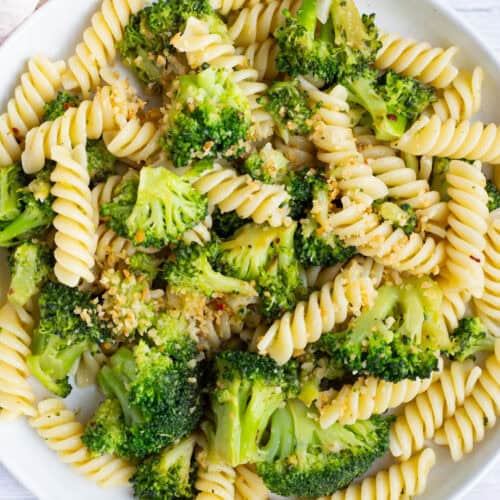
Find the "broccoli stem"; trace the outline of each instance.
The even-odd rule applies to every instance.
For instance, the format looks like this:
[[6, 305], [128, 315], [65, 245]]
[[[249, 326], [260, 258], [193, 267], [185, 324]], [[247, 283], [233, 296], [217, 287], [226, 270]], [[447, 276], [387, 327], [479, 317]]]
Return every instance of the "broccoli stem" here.
[[319, 34], [319, 40], [323, 41], [323, 42], [332, 44], [333, 45], [335, 41], [334, 38], [334, 33], [333, 26], [331, 18], [330, 18], [323, 24], [321, 24]]
[[304, 0], [297, 14], [297, 22], [301, 25], [306, 29], [308, 33], [314, 34], [316, 29], [317, 21], [316, 8], [317, 10], [317, 0]]
[[36, 208], [28, 208], [23, 212], [19, 216], [0, 232], [0, 247], [4, 246], [6, 247], [16, 245], [16, 238], [42, 225], [39, 219], [43, 217]]
[[271, 419], [271, 429], [268, 441], [262, 449], [264, 454], [263, 459], [268, 461], [277, 457], [281, 459], [290, 456], [293, 452], [295, 444], [293, 421], [290, 412], [283, 408], [276, 410]]

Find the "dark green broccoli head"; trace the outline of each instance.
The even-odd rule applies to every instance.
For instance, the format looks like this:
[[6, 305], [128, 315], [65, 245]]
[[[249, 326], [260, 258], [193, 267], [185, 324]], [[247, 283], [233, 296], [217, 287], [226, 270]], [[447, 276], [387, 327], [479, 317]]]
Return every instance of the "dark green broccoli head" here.
[[268, 184], [275, 184], [282, 183], [287, 175], [288, 171], [288, 161], [281, 151], [275, 150], [269, 142], [257, 153], [253, 153], [245, 160], [240, 169], [244, 173], [250, 175], [253, 179], [261, 181]]
[[460, 320], [458, 327], [451, 333], [451, 346], [447, 352], [451, 359], [455, 359], [462, 362], [470, 358], [474, 358], [477, 353], [484, 351], [494, 351], [495, 342], [496, 338], [486, 330], [480, 319], [476, 317], [467, 317]]
[[312, 170], [306, 169], [289, 172], [284, 182], [288, 193], [290, 197], [289, 203], [290, 211], [290, 215], [294, 220], [298, 221], [306, 217], [307, 213], [312, 207], [314, 194], [317, 190], [326, 189], [327, 187], [324, 178]]
[[153, 254], [149, 254], [144, 252], [136, 252], [130, 257], [129, 262], [129, 269], [133, 272], [137, 274], [145, 276], [148, 280], [152, 282], [159, 274], [162, 263], [162, 259]]
[[14, 220], [20, 213], [21, 208], [20, 205], [20, 192], [26, 183], [26, 179], [23, 171], [21, 165], [17, 164], [3, 167], [0, 168], [0, 224]]
[[313, 122], [312, 118], [318, 106], [310, 106], [308, 100], [308, 93], [302, 89], [297, 79], [289, 81], [276, 82], [268, 89], [265, 95], [258, 100], [272, 116], [277, 126], [279, 134], [287, 142], [290, 135], [307, 135], [311, 133]]
[[383, 455], [388, 449], [389, 441], [390, 419], [384, 419], [378, 416], [346, 426], [336, 423], [326, 429], [320, 427], [317, 412], [312, 408], [307, 408], [301, 401], [292, 399], [287, 402], [286, 406], [277, 410], [272, 417], [268, 441], [265, 446], [265, 458], [257, 464], [257, 471], [272, 492], [284, 496], [315, 498], [332, 493], [346, 487], [356, 478], [364, 474], [376, 459]]
[[175, 93], [170, 114], [167, 133], [161, 140], [162, 146], [169, 154], [176, 167], [186, 166], [195, 159], [220, 157], [229, 158], [237, 158], [245, 152], [250, 135], [251, 117], [249, 101], [237, 84], [233, 82], [229, 73], [221, 69], [208, 68], [198, 73], [181, 76], [178, 80], [178, 87]]
[[449, 186], [446, 177], [447, 173], [449, 169], [450, 161], [448, 158], [443, 158], [435, 157], [433, 160], [432, 175], [431, 173], [430, 184], [431, 190], [436, 191], [440, 194], [441, 200], [445, 201], [449, 201], [448, 188]]
[[280, 367], [274, 360], [253, 353], [240, 351], [226, 351], [218, 354], [215, 359], [215, 389], [211, 396], [211, 404], [214, 417], [214, 429], [208, 429], [209, 451], [226, 463], [235, 466], [245, 463], [258, 461], [263, 456], [260, 448], [272, 415], [284, 402], [288, 396], [295, 394], [299, 391], [296, 364], [292, 362]]
[[379, 289], [374, 305], [363, 312], [359, 317], [354, 319], [348, 329], [343, 331], [324, 335], [319, 342], [319, 348], [333, 357], [347, 370], [353, 373], [374, 376], [392, 382], [397, 382], [404, 379], [428, 378], [438, 366], [439, 352], [449, 347], [449, 339], [443, 324], [441, 313], [442, 294], [437, 284], [429, 278], [406, 278], [400, 286], [385, 286]]
[[35, 242], [25, 242], [18, 246], [9, 257], [9, 265], [11, 273], [11, 280], [8, 295], [9, 302], [18, 306], [22, 307], [34, 296], [38, 293], [41, 287], [47, 280], [52, 272], [53, 262], [53, 258], [51, 250], [46, 244]]
[[394, 229], [400, 229], [407, 235], [412, 234], [416, 229], [418, 223], [418, 219], [415, 210], [409, 204], [405, 203], [398, 205], [392, 202], [381, 200], [376, 200], [373, 206], [374, 212], [378, 214], [383, 221], [387, 221], [391, 223]]
[[102, 182], [115, 173], [115, 169], [117, 158], [109, 152], [103, 140], [88, 140], [86, 146], [89, 175], [92, 183]]
[[486, 185], [486, 190], [488, 194], [488, 208], [490, 212], [500, 208], [500, 192], [497, 187], [492, 181], [488, 181]]
[[44, 113], [42, 121], [53, 121], [64, 114], [69, 108], [76, 107], [80, 104], [80, 98], [66, 91], [62, 91], [57, 94], [55, 99], [48, 103], [44, 105]]
[[216, 208], [212, 215], [213, 224], [212, 228], [215, 234], [220, 238], [225, 239], [233, 235], [236, 231], [249, 222], [249, 220], [241, 218], [235, 211], [225, 212], [221, 212], [220, 209]]
[[42, 288], [39, 299], [40, 319], [33, 338], [32, 353], [28, 358], [28, 364], [33, 375], [49, 390], [60, 397], [66, 397], [71, 390], [68, 378], [68, 374], [75, 363], [81, 355], [91, 347], [94, 342], [102, 343], [107, 337], [108, 333], [105, 327], [99, 322], [96, 303], [92, 300], [90, 295], [57, 283], [48, 282]]
[[201, 293], [209, 297], [219, 294], [236, 294], [254, 296], [256, 292], [253, 286], [242, 278], [236, 278], [228, 276], [214, 270], [212, 265], [219, 248], [214, 244], [204, 247], [195, 244], [189, 245], [180, 244], [175, 251], [174, 260], [166, 263], [164, 275], [170, 289], [176, 293], [184, 294]]
[[131, 480], [134, 492], [134, 497], [140, 500], [189, 500], [195, 497], [194, 483], [196, 470], [193, 455], [195, 444], [195, 438], [191, 436], [164, 450], [160, 454], [149, 457], [139, 464]]

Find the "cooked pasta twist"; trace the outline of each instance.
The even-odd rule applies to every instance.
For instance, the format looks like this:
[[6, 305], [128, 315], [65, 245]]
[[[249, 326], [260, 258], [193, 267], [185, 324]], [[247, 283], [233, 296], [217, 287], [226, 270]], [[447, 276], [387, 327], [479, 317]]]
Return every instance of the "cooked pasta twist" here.
[[273, 226], [283, 225], [288, 219], [288, 194], [282, 185], [268, 185], [252, 179], [246, 175], [238, 175], [236, 171], [231, 168], [224, 168], [216, 164], [215, 168], [202, 174], [193, 184], [201, 193], [207, 195], [210, 207], [218, 206], [223, 213], [234, 210], [242, 218], [251, 218], [258, 224], [267, 222]]
[[500, 210], [490, 213], [490, 216], [486, 238], [486, 247], [484, 252], [485, 258], [485, 262], [483, 268], [485, 276], [485, 283], [484, 292], [481, 298], [474, 299], [474, 304], [475, 310], [489, 332], [495, 336], [500, 337]]
[[484, 439], [486, 429], [494, 426], [497, 418], [500, 414], [500, 341], [496, 340], [495, 353], [487, 359], [484, 370], [470, 396], [466, 398], [463, 404], [452, 417], [446, 420], [443, 426], [435, 435], [435, 443], [448, 446], [453, 460], [458, 461], [466, 454], [472, 451], [474, 444]]
[[279, 51], [279, 48], [276, 40], [270, 37], [261, 42], [256, 42], [245, 48], [238, 49], [238, 52], [242, 53], [247, 59], [251, 67], [258, 71], [258, 80], [264, 80], [271, 81], [276, 79], [278, 75], [278, 70], [276, 64], [276, 58]]
[[207, 452], [205, 446], [197, 453], [196, 458], [198, 465], [197, 477], [195, 483], [195, 489], [199, 492], [195, 499], [199, 500], [235, 500], [235, 488], [236, 472], [231, 466], [215, 461], [207, 456]]
[[363, 479], [361, 482], [350, 485], [347, 489], [334, 493], [332, 496], [318, 500], [393, 500], [413, 497], [421, 494], [425, 491], [430, 473], [436, 462], [436, 456], [434, 450], [427, 448], [421, 452], [408, 460], [397, 464], [392, 465], [389, 469], [380, 471], [374, 476]]
[[236, 468], [235, 495], [235, 500], [268, 500], [270, 496], [270, 493], [263, 481], [249, 465], [241, 465]]
[[375, 64], [381, 71], [390, 69], [407, 76], [414, 77], [437, 88], [444, 88], [450, 85], [458, 73], [458, 69], [452, 64], [452, 60], [458, 51], [457, 47], [453, 46], [447, 49], [433, 48], [428, 42], [418, 42], [410, 38], [404, 38], [396, 34], [383, 34], [381, 38], [382, 46], [377, 56]]
[[446, 252], [447, 252], [446, 267], [451, 284], [459, 290], [470, 292], [474, 297], [480, 297], [484, 290], [484, 274], [483, 270], [484, 256], [483, 252], [486, 245], [485, 235], [487, 230], [488, 208], [488, 195], [485, 189], [486, 181], [479, 162], [472, 165], [462, 161], [451, 161], [446, 177], [450, 199], [448, 206], [450, 213], [448, 220], [450, 228], [447, 233]]
[[362, 308], [373, 303], [376, 293], [374, 282], [370, 273], [364, 265], [364, 259], [356, 258], [349, 263], [346, 268], [339, 273], [334, 280], [323, 285], [321, 289], [312, 293], [307, 301], [299, 302], [293, 311], [285, 314], [271, 326], [260, 340], [257, 345], [260, 354], [267, 354], [280, 364], [286, 363], [295, 353], [299, 353], [310, 343], [317, 341], [323, 333], [331, 331], [336, 324], [342, 323], [350, 316], [360, 314]]
[[91, 26], [86, 29], [83, 34], [83, 41], [76, 46], [75, 54], [68, 61], [68, 69], [64, 75], [63, 80], [65, 89], [80, 89], [84, 97], [88, 97], [90, 91], [96, 88], [101, 83], [100, 70], [109, 66], [116, 57], [116, 44], [122, 40], [125, 27], [128, 23], [131, 15], [139, 11], [144, 5], [144, 0], [104, 0], [99, 11], [94, 14], [91, 20]]
[[78, 387], [83, 388], [96, 384], [97, 374], [108, 358], [101, 352], [95, 353], [88, 351], [83, 353], [80, 359], [78, 367], [75, 376], [75, 380]]
[[7, 302], [0, 310], [0, 419], [12, 419], [22, 415], [33, 416], [36, 412], [34, 407], [35, 399], [33, 391], [28, 381], [29, 371], [26, 360], [27, 356], [31, 353], [31, 338], [30, 333], [33, 325], [33, 321], [30, 315], [25, 309], [17, 308]]
[[261, 1], [252, 6], [246, 7], [241, 10], [229, 20], [229, 34], [231, 38], [237, 45], [246, 47], [256, 42], [263, 42], [271, 36], [279, 26], [283, 25], [285, 20], [284, 11], [288, 10], [295, 13], [302, 3], [296, 0], [273, 0], [267, 3]]
[[106, 181], [97, 184], [92, 190], [91, 197], [92, 195], [92, 200], [94, 219], [94, 223], [97, 228], [99, 221], [99, 214], [101, 205], [108, 203], [113, 199], [113, 193], [115, 189], [122, 180], [122, 175], [115, 175], [107, 178]]
[[253, 5], [260, 0], [210, 0], [210, 3], [213, 9], [217, 11], [224, 16], [228, 15], [232, 11], [239, 10], [244, 7], [248, 5]]
[[106, 226], [107, 225], [103, 223], [98, 226], [96, 233], [97, 237], [97, 243], [95, 255], [95, 262], [102, 268], [113, 267], [118, 261], [123, 260], [135, 254], [137, 249], [130, 240], [117, 235], [114, 231]]
[[482, 86], [484, 75], [482, 68], [476, 67], [472, 74], [467, 71], [461, 71], [452, 82], [448, 88], [443, 89], [442, 95], [438, 101], [432, 105], [435, 112], [443, 122], [450, 118], [457, 121], [464, 120], [469, 120], [474, 114], [478, 112], [481, 106], [482, 90]]
[[39, 125], [44, 113], [44, 105], [54, 99], [57, 91], [61, 84], [61, 76], [66, 66], [63, 61], [53, 62], [43, 56], [36, 56], [28, 61], [28, 71], [21, 76], [20, 84], [15, 88], [13, 97], [8, 101], [6, 113], [0, 115], [0, 167], [9, 165], [19, 160], [22, 152], [20, 142], [26, 135], [31, 128]]
[[314, 167], [317, 163], [316, 158], [316, 149], [313, 143], [308, 138], [301, 136], [290, 136], [288, 142], [289, 143], [284, 143], [280, 137], [274, 139], [273, 146], [283, 153], [290, 163], [292, 168]]
[[485, 125], [481, 122], [457, 121], [450, 119], [443, 122], [437, 114], [430, 117], [423, 115], [397, 142], [396, 147], [402, 151], [410, 154], [435, 156], [456, 159], [477, 160], [494, 164], [500, 164], [500, 129], [496, 124]]
[[118, 81], [113, 85], [100, 88], [97, 92], [92, 101], [87, 100], [82, 102], [77, 108], [70, 108], [61, 116], [54, 121], [47, 121], [40, 126], [30, 130], [26, 137], [26, 146], [21, 158], [24, 171], [29, 174], [35, 173], [42, 169], [51, 152], [53, 146], [64, 146], [69, 148], [81, 144], [85, 144], [88, 139], [99, 139], [105, 131], [120, 128], [133, 118], [142, 105], [142, 104], [135, 96], [127, 81], [122, 79]]
[[464, 363], [455, 362], [441, 373], [439, 380], [433, 383], [427, 391], [417, 396], [415, 400], [404, 407], [403, 412], [391, 426], [390, 437], [390, 449], [393, 456], [406, 460], [414, 453], [422, 449], [426, 439], [431, 439], [437, 430], [443, 425], [444, 419], [454, 415], [458, 407], [464, 403], [466, 397], [471, 394], [483, 371], [469, 359]]
[[30, 424], [45, 441], [50, 449], [56, 452], [62, 461], [70, 465], [78, 472], [103, 487], [126, 486], [136, 467], [121, 459], [110, 455], [105, 455], [93, 457], [81, 440], [84, 429], [83, 425], [77, 421], [74, 413], [65, 407], [64, 403], [60, 399], [51, 398], [41, 401], [38, 405], [37, 415], [30, 419]]
[[57, 279], [68, 287], [76, 287], [82, 278], [89, 283], [95, 281], [92, 269], [94, 265], [94, 256], [96, 248], [96, 231], [94, 210], [89, 185], [90, 179], [87, 168], [87, 157], [84, 145], [79, 145], [73, 151], [60, 146], [55, 146], [52, 151], [51, 156], [57, 164], [51, 175], [51, 180], [54, 184], [50, 192], [55, 198], [52, 208], [56, 214], [53, 224], [56, 230], [55, 241], [56, 249], [54, 253], [56, 262], [54, 269]]
[[472, 295], [467, 291], [459, 290], [443, 275], [439, 282], [439, 286], [442, 292], [443, 298], [441, 311], [447, 328], [450, 333], [458, 327], [459, 322], [465, 315]]
[[200, 245], [204, 245], [211, 241], [211, 235], [210, 231], [212, 227], [213, 223], [212, 216], [208, 215], [205, 220], [183, 234], [183, 241], [188, 244], [194, 243]]

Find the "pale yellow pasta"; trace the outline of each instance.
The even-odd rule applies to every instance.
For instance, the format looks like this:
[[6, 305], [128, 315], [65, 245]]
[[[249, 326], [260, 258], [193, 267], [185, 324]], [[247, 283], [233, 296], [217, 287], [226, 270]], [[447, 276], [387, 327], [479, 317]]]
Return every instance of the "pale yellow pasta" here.
[[457, 47], [453, 46], [447, 49], [435, 48], [426, 42], [418, 42], [414, 39], [401, 37], [397, 34], [383, 34], [381, 38], [382, 45], [375, 62], [376, 67], [383, 70], [391, 69], [406, 76], [414, 77], [437, 88], [444, 88], [449, 86], [458, 73], [458, 69], [452, 64], [452, 60], [458, 51]]
[[442, 94], [437, 102], [433, 104], [434, 111], [443, 122], [450, 118], [457, 121], [464, 120], [468, 120], [481, 109], [482, 87], [484, 76], [482, 68], [478, 67], [471, 73], [467, 71], [461, 71], [452, 82], [448, 88], [443, 89]]
[[63, 401], [55, 398], [42, 400], [38, 405], [37, 414], [29, 420], [30, 424], [47, 444], [49, 448], [57, 453], [62, 462], [70, 465], [78, 472], [103, 487], [115, 487], [128, 485], [129, 480], [135, 471], [135, 467], [121, 459], [111, 455], [93, 456], [82, 442], [81, 438], [85, 427], [76, 420], [75, 414], [64, 406]]
[[19, 160], [22, 150], [21, 141], [31, 128], [39, 125], [44, 113], [44, 105], [53, 100], [56, 96], [57, 91], [61, 85], [61, 76], [66, 66], [63, 61], [53, 62], [43, 56], [36, 56], [28, 61], [28, 71], [21, 75], [20, 84], [14, 89], [14, 95], [7, 104], [7, 111], [0, 116], [0, 167], [9, 165]]
[[474, 309], [489, 332], [495, 336], [500, 337], [500, 210], [496, 210], [490, 214], [488, 225], [488, 230], [486, 236], [486, 247], [484, 251], [485, 259], [483, 269], [485, 277], [485, 281], [484, 292], [481, 298], [474, 298]]
[[302, 352], [306, 345], [317, 341], [323, 333], [331, 331], [335, 325], [342, 323], [352, 316], [359, 315], [362, 308], [372, 304], [376, 296], [376, 292], [374, 282], [370, 273], [364, 265], [365, 259], [361, 258], [355, 258], [338, 274], [334, 280], [323, 285], [320, 290], [312, 292], [308, 300], [299, 302], [293, 311], [285, 313], [280, 319], [275, 321], [260, 340], [257, 345], [259, 353], [263, 355], [268, 355], [281, 364], [286, 363], [295, 354]]
[[443, 427], [435, 434], [435, 443], [448, 446], [454, 461], [462, 459], [464, 454], [470, 453], [476, 443], [484, 439], [486, 429], [494, 426], [500, 413], [500, 341], [496, 340], [495, 353], [486, 360], [485, 367], [472, 393], [465, 400], [462, 407], [450, 418], [445, 421]]
[[182, 237], [184, 242], [188, 244], [194, 243], [199, 245], [203, 245], [211, 241], [211, 235], [210, 231], [212, 227], [213, 223], [212, 216], [209, 214], [202, 223], [201, 222], [191, 229], [185, 232]]
[[498, 126], [494, 124], [486, 125], [481, 122], [457, 121], [450, 119], [443, 122], [437, 114], [430, 117], [424, 115], [396, 142], [396, 147], [404, 152], [416, 155], [426, 155], [458, 159], [477, 160], [494, 164], [500, 164], [500, 132]]
[[261, 42], [256, 42], [244, 48], [237, 48], [238, 52], [242, 53], [247, 59], [251, 67], [255, 69], [258, 73], [258, 79], [261, 80], [271, 81], [276, 79], [278, 75], [278, 70], [276, 64], [276, 60], [279, 50], [278, 44], [274, 38], [270, 37]]
[[55, 241], [56, 248], [54, 254], [56, 262], [54, 269], [57, 280], [69, 287], [76, 287], [82, 279], [89, 283], [94, 282], [94, 275], [92, 271], [97, 240], [94, 210], [89, 184], [90, 180], [87, 167], [87, 156], [85, 147], [82, 143], [73, 150], [58, 146], [54, 146], [50, 156], [58, 163], [51, 174], [52, 187], [51, 192], [55, 199], [52, 208], [56, 214], [53, 223], [56, 230]]
[[483, 252], [486, 245], [485, 235], [487, 230], [488, 208], [488, 195], [485, 189], [486, 181], [479, 162], [472, 165], [462, 161], [452, 161], [446, 175], [450, 200], [448, 204], [449, 214], [448, 223], [450, 227], [446, 235], [446, 249], [447, 257], [445, 265], [450, 284], [458, 290], [463, 290], [471, 293], [473, 297], [481, 297], [484, 290], [484, 274], [483, 270], [484, 256]]
[[241, 465], [236, 468], [235, 495], [235, 500], [268, 500], [270, 496], [270, 492], [262, 480], [255, 471], [253, 467], [246, 465]]
[[75, 55], [71, 56], [68, 61], [68, 69], [64, 75], [63, 80], [65, 89], [79, 89], [86, 99], [91, 91], [101, 83], [100, 71], [113, 63], [116, 57], [116, 44], [122, 40], [125, 27], [128, 23], [131, 15], [139, 11], [145, 4], [144, 0], [103, 0], [101, 7], [93, 16], [91, 20], [91, 26], [86, 29], [83, 34], [83, 41], [78, 44], [75, 51]]
[[31, 331], [34, 324], [30, 314], [25, 309], [19, 308], [7, 303], [0, 310], [0, 420], [10, 420], [22, 415], [33, 416], [36, 412], [34, 407], [35, 399], [33, 391], [28, 381], [30, 373], [26, 360], [31, 351]]
[[108, 203], [113, 199], [113, 193], [115, 189], [122, 180], [122, 175], [115, 175], [107, 178], [106, 181], [97, 184], [92, 190], [92, 202], [93, 206], [94, 222], [97, 228], [100, 219], [99, 214], [101, 205]]
[[390, 437], [390, 450], [393, 456], [406, 460], [414, 453], [422, 449], [426, 439], [431, 439], [435, 433], [444, 423], [444, 419], [454, 415], [458, 407], [464, 404], [465, 398], [471, 394], [483, 371], [469, 359], [465, 363], [453, 362], [450, 367], [444, 370], [437, 381], [432, 384], [427, 391], [417, 396], [415, 400], [405, 406], [402, 413], [391, 426]]
[[252, 5], [258, 2], [260, 0], [210, 0], [210, 3], [213, 9], [217, 10], [221, 14], [224, 16], [228, 14], [232, 11], [238, 10], [248, 5]]
[[471, 299], [471, 293], [465, 290], [458, 290], [444, 275], [439, 282], [439, 286], [442, 292], [443, 298], [442, 306], [441, 310], [446, 327], [450, 333], [457, 328], [460, 320], [466, 315], [467, 307]]
[[106, 226], [103, 222], [99, 226], [96, 232], [97, 238], [97, 243], [95, 255], [95, 261], [101, 268], [112, 267], [115, 265], [118, 260], [122, 260], [135, 254], [137, 249], [130, 240], [117, 235], [114, 231]]
[[418, 454], [403, 462], [393, 465], [387, 469], [380, 471], [374, 476], [368, 477], [357, 483], [352, 484], [346, 489], [335, 493], [328, 497], [324, 497], [318, 500], [394, 500], [410, 498], [421, 494], [425, 491], [430, 473], [436, 462], [436, 456], [434, 450], [427, 448]]
[[255, 181], [246, 175], [238, 175], [236, 171], [231, 168], [225, 168], [218, 165], [203, 174], [192, 183], [202, 194], [206, 194], [211, 207], [218, 206], [223, 213], [235, 210], [241, 218], [252, 218], [255, 222], [260, 224], [266, 222], [273, 226], [283, 225], [288, 220], [288, 195], [283, 186], [263, 184], [259, 181]]
[[89, 387], [96, 384], [97, 374], [107, 359], [105, 355], [101, 352], [94, 353], [89, 351], [82, 353], [75, 376], [76, 385], [81, 388]]
[[290, 136], [286, 144], [281, 138], [277, 137], [273, 142], [274, 148], [282, 152], [291, 164], [291, 168], [295, 168], [313, 167], [317, 164], [316, 155], [316, 149], [313, 143], [308, 138], [301, 136]]
[[195, 487], [198, 492], [196, 500], [235, 500], [235, 488], [236, 472], [234, 468], [207, 456], [206, 444], [202, 438], [202, 448], [197, 452], [196, 457], [198, 465]]

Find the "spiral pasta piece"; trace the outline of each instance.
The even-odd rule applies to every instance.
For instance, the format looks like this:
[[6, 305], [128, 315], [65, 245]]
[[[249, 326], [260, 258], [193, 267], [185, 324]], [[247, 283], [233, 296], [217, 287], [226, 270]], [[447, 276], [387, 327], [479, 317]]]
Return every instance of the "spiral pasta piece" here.
[[61, 460], [71, 466], [78, 472], [103, 487], [115, 487], [128, 485], [128, 481], [135, 471], [135, 467], [121, 459], [110, 455], [92, 457], [89, 451], [82, 442], [81, 438], [85, 427], [76, 420], [75, 414], [67, 408], [61, 400], [54, 398], [42, 400], [38, 405], [37, 415], [30, 419], [30, 424], [45, 441], [50, 449], [56, 452]]
[[350, 485], [347, 489], [337, 492], [329, 497], [318, 500], [393, 500], [405, 498], [410, 498], [421, 494], [425, 491], [430, 473], [436, 462], [436, 456], [434, 450], [427, 448], [406, 461], [392, 465], [389, 469], [380, 471], [374, 476], [363, 479], [361, 482]]
[[61, 76], [66, 67], [63, 61], [53, 62], [47, 58], [39, 55], [34, 57], [28, 61], [28, 71], [21, 76], [20, 83], [14, 90], [14, 95], [7, 104], [7, 111], [0, 116], [0, 167], [9, 165], [19, 160], [22, 150], [20, 143], [30, 129], [39, 125], [44, 113], [44, 105], [55, 98], [58, 89], [61, 85]]
[[79, 89], [85, 98], [89, 96], [90, 91], [96, 88], [101, 82], [100, 71], [112, 64], [116, 57], [116, 45], [122, 40], [125, 27], [128, 23], [131, 15], [139, 11], [145, 4], [144, 0], [104, 0], [99, 11], [94, 14], [91, 20], [91, 26], [86, 29], [83, 34], [83, 41], [78, 44], [75, 51], [75, 55], [71, 56], [68, 61], [68, 68], [63, 77], [63, 84], [66, 89]]
[[238, 175], [236, 171], [231, 168], [225, 168], [217, 165], [212, 169], [202, 174], [193, 184], [201, 193], [207, 195], [210, 206], [218, 206], [223, 213], [234, 210], [242, 218], [252, 218], [255, 222], [260, 224], [266, 222], [275, 227], [284, 224], [288, 218], [288, 194], [282, 185], [268, 185], [252, 179], [247, 175]]
[[28, 380], [30, 374], [26, 359], [31, 352], [31, 330], [33, 326], [33, 321], [29, 313], [24, 309], [15, 307], [7, 302], [0, 310], [0, 419], [13, 419], [21, 415], [33, 416], [36, 412], [34, 407], [35, 397]]
[[76, 370], [75, 379], [76, 385], [81, 388], [89, 387], [96, 384], [97, 374], [108, 358], [101, 352], [94, 353], [89, 351], [83, 353], [80, 359], [77, 371]]
[[496, 340], [495, 353], [486, 360], [485, 367], [473, 391], [465, 400], [462, 407], [451, 417], [447, 419], [441, 429], [435, 434], [435, 443], [448, 446], [453, 460], [458, 461], [462, 459], [464, 454], [470, 453], [476, 443], [484, 439], [486, 429], [494, 426], [497, 418], [500, 414], [500, 341]]
[[268, 500], [270, 496], [270, 493], [263, 481], [251, 467], [247, 465], [241, 465], [236, 468], [235, 495], [235, 500]]
[[382, 70], [391, 69], [406, 76], [414, 77], [437, 88], [444, 88], [449, 86], [458, 74], [458, 69], [452, 64], [452, 60], [458, 51], [457, 47], [453, 46], [447, 49], [433, 48], [428, 42], [418, 42], [410, 38], [404, 38], [397, 34], [383, 34], [381, 38], [382, 44], [375, 62], [376, 67]]
[[301, 136], [290, 136], [288, 142], [289, 143], [284, 143], [280, 137], [276, 138], [273, 142], [274, 148], [282, 152], [291, 164], [291, 168], [313, 167], [317, 164], [316, 155], [316, 149], [313, 143], [308, 138]]
[[423, 115], [397, 142], [396, 147], [404, 152], [416, 155], [425, 155], [443, 157], [454, 159], [477, 160], [494, 164], [500, 164], [500, 130], [496, 124], [485, 125], [481, 122], [457, 121], [450, 119], [443, 122], [437, 114], [430, 117]]
[[57, 164], [51, 175], [51, 180], [54, 184], [50, 191], [55, 198], [52, 208], [56, 214], [53, 224], [56, 230], [55, 241], [56, 249], [54, 253], [56, 262], [54, 269], [57, 279], [68, 287], [76, 287], [82, 279], [89, 283], [94, 282], [94, 276], [92, 272], [96, 247], [96, 234], [95, 217], [89, 185], [90, 179], [87, 168], [87, 157], [84, 145], [79, 145], [73, 150], [58, 146], [53, 147], [51, 156]]
[[195, 483], [195, 489], [199, 492], [196, 497], [197, 500], [235, 500], [235, 488], [236, 472], [234, 468], [228, 465], [215, 461], [207, 456], [206, 446], [197, 453], [196, 458], [198, 465], [197, 477]]
[[295, 353], [299, 353], [310, 343], [317, 341], [323, 333], [331, 331], [336, 324], [342, 323], [351, 316], [360, 314], [362, 308], [373, 303], [376, 296], [376, 292], [373, 279], [364, 264], [364, 259], [358, 258], [352, 260], [345, 269], [340, 272], [334, 280], [323, 285], [320, 290], [312, 293], [307, 301], [299, 302], [293, 311], [285, 313], [280, 319], [275, 321], [260, 340], [257, 345], [259, 353], [263, 355], [268, 355], [280, 364], [286, 363]]
[[186, 244], [190, 244], [194, 243], [200, 245], [204, 245], [211, 241], [211, 235], [210, 231], [212, 227], [213, 223], [212, 216], [208, 215], [203, 222], [201, 222], [191, 229], [187, 231], [183, 234], [183, 240]]
[[94, 218], [94, 223], [96, 227], [99, 223], [99, 214], [101, 205], [108, 203], [113, 199], [113, 193], [115, 189], [122, 180], [122, 175], [115, 175], [107, 178], [106, 181], [99, 183], [93, 188], [91, 193], [92, 199], [93, 210]]
[[258, 80], [264, 80], [271, 81], [276, 79], [278, 75], [278, 70], [276, 64], [276, 59], [279, 49], [277, 42], [274, 38], [270, 37], [261, 42], [255, 42], [242, 50], [238, 49], [247, 59], [251, 67], [253, 67], [258, 73]]
[[454, 415], [458, 407], [464, 404], [465, 398], [472, 393], [483, 371], [470, 360], [463, 363], [455, 362], [442, 372], [440, 378], [429, 387], [427, 391], [417, 396], [415, 400], [404, 407], [403, 412], [391, 426], [390, 437], [390, 449], [393, 456], [406, 460], [414, 453], [422, 449], [426, 439], [431, 439], [435, 433], [444, 423], [444, 419]]
[[70, 148], [80, 144], [85, 144], [88, 139], [99, 139], [105, 131], [109, 131], [126, 125], [129, 120], [133, 118], [142, 106], [142, 102], [136, 98], [135, 93], [126, 80], [121, 79], [114, 84], [100, 88], [96, 93], [92, 101], [88, 100], [82, 102], [78, 107], [69, 109], [54, 121], [47, 121], [40, 126], [30, 130], [26, 137], [25, 149], [21, 158], [24, 171], [28, 174], [33, 174], [42, 169], [54, 146], [63, 146]]
[[229, 22], [229, 35], [236, 45], [242, 46], [246, 47], [256, 42], [263, 42], [271, 36], [279, 26], [283, 25], [285, 20], [284, 11], [288, 10], [295, 14], [302, 2], [295, 0], [273, 0], [267, 3], [260, 3], [241, 9]]
[[466, 315], [467, 307], [471, 299], [471, 294], [467, 291], [456, 289], [444, 275], [439, 282], [439, 286], [442, 292], [443, 298], [442, 306], [441, 310], [448, 332], [453, 332], [458, 326], [460, 320]]
[[488, 229], [486, 236], [485, 261], [483, 268], [485, 277], [485, 283], [484, 292], [481, 298], [474, 298], [474, 309], [489, 332], [495, 336], [500, 337], [500, 211], [496, 210], [490, 214]]
[[211, 0], [210, 3], [213, 9], [217, 11], [224, 16], [228, 15], [232, 11], [240, 10], [242, 8], [248, 5], [252, 5], [258, 2], [260, 0]]
[[438, 101], [432, 105], [435, 112], [443, 122], [450, 118], [457, 121], [464, 120], [468, 120], [476, 113], [480, 110], [482, 97], [482, 86], [484, 75], [482, 68], [476, 67], [472, 74], [467, 71], [461, 71], [456, 77], [448, 88], [443, 89], [442, 95]]
[[469, 292], [475, 297], [480, 297], [484, 290], [484, 274], [483, 270], [484, 256], [483, 252], [486, 246], [485, 235], [488, 227], [487, 223], [488, 215], [488, 195], [485, 189], [486, 181], [479, 162], [472, 165], [462, 161], [451, 161], [446, 177], [450, 199], [448, 206], [450, 213], [448, 220], [450, 228], [447, 233], [446, 252], [447, 252], [446, 267], [452, 285], [458, 289]]

